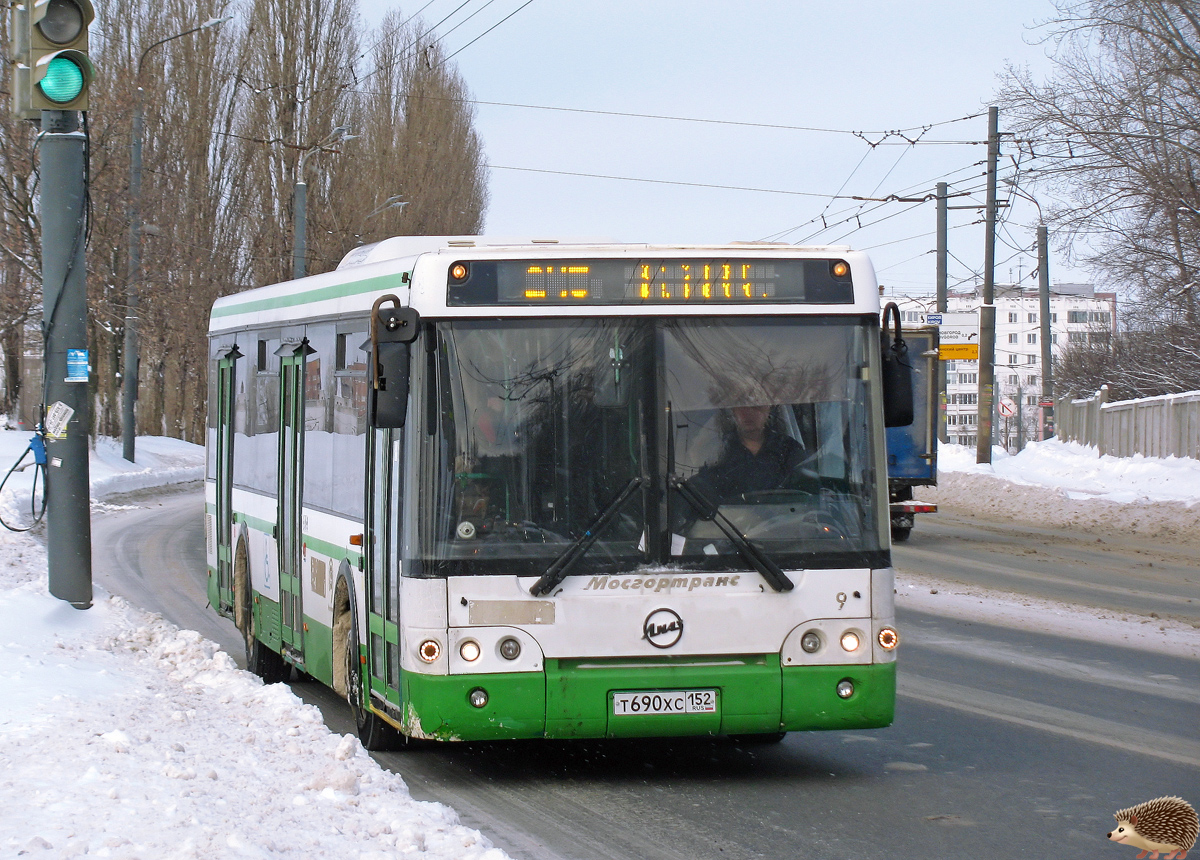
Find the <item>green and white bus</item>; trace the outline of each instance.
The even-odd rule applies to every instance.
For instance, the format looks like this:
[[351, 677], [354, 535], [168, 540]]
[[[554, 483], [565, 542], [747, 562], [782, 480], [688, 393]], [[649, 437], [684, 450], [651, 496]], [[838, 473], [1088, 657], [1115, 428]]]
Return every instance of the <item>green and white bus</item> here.
[[350, 700], [364, 745], [377, 750], [409, 738], [445, 740], [720, 735], [777, 738], [792, 730], [881, 728], [894, 719], [896, 647], [884, 436], [885, 390], [877, 283], [868, 257], [844, 247], [801, 248], [783, 245], [673, 246], [491, 242], [485, 237], [399, 237], [353, 250], [335, 271], [220, 298], [212, 308], [206, 511], [209, 599], [244, 635], [249, 668], [270, 683], [300, 670]]

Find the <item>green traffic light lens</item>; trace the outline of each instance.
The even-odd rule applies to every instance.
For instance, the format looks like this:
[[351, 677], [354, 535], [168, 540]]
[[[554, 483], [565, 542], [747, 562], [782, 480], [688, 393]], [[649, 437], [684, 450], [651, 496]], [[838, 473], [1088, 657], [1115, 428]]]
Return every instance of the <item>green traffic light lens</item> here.
[[64, 104], [71, 102], [79, 96], [84, 86], [84, 75], [82, 70], [73, 60], [59, 55], [48, 63], [45, 77], [39, 82], [39, 86], [46, 97], [55, 103]]

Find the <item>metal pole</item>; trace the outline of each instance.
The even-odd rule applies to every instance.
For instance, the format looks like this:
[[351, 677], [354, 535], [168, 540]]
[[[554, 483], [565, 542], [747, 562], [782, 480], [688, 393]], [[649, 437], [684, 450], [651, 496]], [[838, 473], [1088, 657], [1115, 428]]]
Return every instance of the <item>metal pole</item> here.
[[135, 405], [138, 389], [139, 360], [138, 327], [139, 282], [141, 275], [140, 242], [141, 231], [140, 212], [143, 125], [144, 121], [144, 88], [138, 87], [132, 130], [129, 217], [130, 227], [128, 276], [126, 287], [126, 312], [124, 325], [122, 399], [122, 430], [123, 458], [134, 463], [136, 430]]
[[993, 418], [995, 399], [995, 328], [994, 281], [997, 202], [997, 179], [999, 152], [998, 107], [990, 107], [989, 114], [987, 187], [983, 304], [980, 310], [980, 335], [977, 463], [990, 463], [994, 422]]
[[1018, 384], [1017, 390], [1016, 405], [1017, 409], [1016, 414], [1016, 453], [1020, 453], [1026, 445], [1025, 439], [1024, 410], [1024, 391], [1022, 386]]
[[[294, 238], [293, 261], [293, 279], [299, 279], [305, 277], [306, 235], [306, 184], [302, 178], [294, 184]], [[299, 171], [303, 170], [303, 157]]]
[[1041, 399], [1043, 404], [1050, 403], [1050, 407], [1042, 406], [1043, 438], [1051, 438], [1055, 435], [1053, 399], [1054, 395], [1051, 320], [1050, 306], [1048, 234], [1046, 225], [1040, 225], [1037, 231], [1039, 279], [1041, 355], [1042, 371]]
[[[947, 183], [939, 182], [936, 187], [937, 208], [936, 213], [937, 237], [936, 268], [936, 308], [938, 313], [946, 313], [947, 309], [948, 216]], [[937, 400], [938, 404], [937, 423], [937, 434], [939, 441], [944, 443], [948, 440], [946, 427], [947, 379], [947, 366], [945, 361], [939, 359], [937, 363]]]
[[[84, 234], [86, 229], [85, 142], [75, 111], [43, 111], [40, 152], [42, 236], [43, 330], [45, 337], [45, 404], [47, 411], [47, 550], [50, 594], [84, 610], [92, 605], [89, 460], [90, 401], [88, 391], [88, 347]], [[52, 417], [73, 410], [62, 428], [55, 426]]]

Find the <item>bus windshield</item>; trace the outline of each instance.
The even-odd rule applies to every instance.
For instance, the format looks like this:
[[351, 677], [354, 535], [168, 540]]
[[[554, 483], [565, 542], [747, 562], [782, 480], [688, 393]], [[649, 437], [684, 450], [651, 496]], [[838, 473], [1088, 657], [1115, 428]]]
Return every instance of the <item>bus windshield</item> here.
[[[860, 319], [780, 317], [634, 318], [449, 321], [436, 324], [437, 348], [426, 353], [423, 384], [414, 385], [415, 415], [422, 424], [415, 477], [418, 504], [411, 507], [406, 572], [432, 576], [498, 573], [541, 576], [575, 546], [572, 575], [629, 570], [648, 565], [700, 570], [748, 570], [746, 540], [784, 569], [879, 566], [884, 549], [881, 476], [876, 474], [877, 430], [870, 405], [869, 339], [876, 330]], [[731, 541], [730, 528], [745, 537]]]

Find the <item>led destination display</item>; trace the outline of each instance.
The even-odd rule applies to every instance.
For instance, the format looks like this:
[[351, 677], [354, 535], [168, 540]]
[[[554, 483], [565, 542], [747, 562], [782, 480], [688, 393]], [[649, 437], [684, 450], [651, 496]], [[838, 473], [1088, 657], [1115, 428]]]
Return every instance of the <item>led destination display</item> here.
[[451, 265], [448, 272], [448, 302], [452, 305], [730, 304], [771, 303], [842, 304], [853, 302], [853, 288], [848, 264], [840, 260], [691, 259], [608, 260], [464, 261]]

